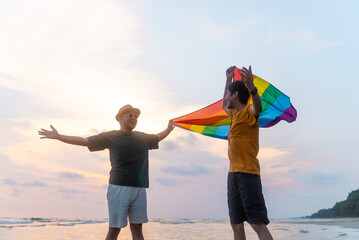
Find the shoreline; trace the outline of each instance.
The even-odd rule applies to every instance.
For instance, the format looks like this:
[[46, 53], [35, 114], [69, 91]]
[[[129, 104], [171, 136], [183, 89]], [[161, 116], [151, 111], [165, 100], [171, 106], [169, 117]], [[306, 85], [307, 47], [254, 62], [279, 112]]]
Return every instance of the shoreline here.
[[[7, 221], [18, 222], [13, 226], [8, 226], [12, 223], [4, 224], [8, 227], [0, 227], [0, 240], [16, 240], [20, 239], [35, 240], [41, 239], [46, 240], [81, 239], [93, 240], [98, 239], [104, 239], [108, 230], [108, 222], [104, 221], [86, 221], [63, 219], [36, 219], [38, 222], [30, 224], [25, 222], [21, 223], [17, 221], [25, 219], [6, 219]], [[301, 240], [306, 239], [315, 240], [344, 238], [347, 240], [359, 240], [359, 218], [354, 219], [284, 219], [272, 220], [272, 224], [268, 226], [276, 240]], [[226, 219], [156, 219], [143, 225], [143, 232], [146, 239], [159, 240], [186, 240], [233, 239], [233, 231], [229, 223]], [[132, 239], [131, 231], [129, 225], [121, 230], [120, 238], [124, 240], [128, 240]], [[244, 225], [248, 239], [257, 239], [257, 235], [253, 229], [247, 224]]]
[[288, 220], [272, 221], [275, 222], [280, 223], [299, 224], [310, 224], [328, 226], [336, 226], [345, 228], [358, 229], [359, 229], [359, 218], [330, 218], [328, 219], [304, 219], [292, 220]]

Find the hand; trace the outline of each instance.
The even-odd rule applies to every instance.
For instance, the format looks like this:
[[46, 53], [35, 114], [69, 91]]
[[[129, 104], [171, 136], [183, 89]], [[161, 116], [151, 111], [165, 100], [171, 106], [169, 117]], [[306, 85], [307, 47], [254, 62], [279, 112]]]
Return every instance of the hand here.
[[236, 66], [235, 65], [230, 67], [226, 70], [226, 74], [227, 80], [228, 78], [232, 79], [233, 78], [234, 70], [234, 69]]
[[41, 131], [38, 131], [39, 135], [42, 135], [41, 139], [47, 138], [52, 139], [58, 139], [59, 135], [59, 134], [55, 128], [51, 125], [50, 126], [52, 130], [50, 131], [45, 129], [41, 129]]
[[174, 126], [171, 120], [169, 120], [167, 129], [171, 131], [174, 129], [175, 125]]
[[249, 69], [248, 69], [244, 67], [242, 68], [240, 73], [242, 77], [242, 79], [241, 79], [245, 84], [247, 88], [250, 92], [254, 90], [255, 87], [253, 81], [253, 76], [251, 68], [251, 66], [249, 66]]

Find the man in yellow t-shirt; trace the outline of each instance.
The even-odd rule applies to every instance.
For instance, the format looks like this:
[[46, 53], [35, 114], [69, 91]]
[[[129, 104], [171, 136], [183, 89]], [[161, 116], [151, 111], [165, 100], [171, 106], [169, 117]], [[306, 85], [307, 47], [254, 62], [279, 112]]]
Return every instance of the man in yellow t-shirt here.
[[[227, 187], [227, 192], [230, 221], [234, 234], [234, 240], [245, 240], [244, 221], [247, 221], [255, 231], [261, 240], [273, 240], [271, 234], [266, 226], [269, 222], [267, 215], [267, 211], [262, 191], [259, 162], [257, 156], [259, 149], [259, 121], [258, 117], [262, 110], [261, 100], [253, 81], [253, 77], [251, 67], [241, 69], [241, 81], [232, 81], [235, 65], [226, 70], [226, 77], [227, 77], [223, 99], [223, 108], [231, 119], [231, 123], [228, 138], [228, 153], [230, 164]], [[253, 104], [247, 104], [248, 100], [251, 95]]]

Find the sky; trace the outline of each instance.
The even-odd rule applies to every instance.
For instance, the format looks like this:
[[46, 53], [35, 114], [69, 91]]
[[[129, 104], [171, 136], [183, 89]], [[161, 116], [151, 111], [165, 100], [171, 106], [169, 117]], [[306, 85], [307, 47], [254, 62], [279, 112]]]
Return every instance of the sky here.
[[[262, 182], [269, 218], [275, 219], [307, 216], [323, 208], [330, 208], [337, 202], [345, 200], [348, 193], [359, 188], [358, 140], [359, 102], [356, 95], [359, 87], [359, 27], [359, 2], [355, 0], [281, 1], [183, 1], [62, 0], [0, 0], [0, 217], [106, 218], [107, 214], [106, 193], [110, 167], [107, 151], [90, 153], [87, 148], [65, 144], [55, 140], [41, 139], [36, 131], [53, 125], [61, 134], [85, 137], [120, 128], [114, 117], [121, 106], [129, 104], [142, 109], [136, 130], [155, 134], [165, 129], [169, 120], [211, 104], [223, 96], [226, 69], [230, 66], [252, 66], [253, 73], [271, 83], [291, 98], [291, 102], [298, 112], [298, 119], [292, 123], [281, 122], [274, 127], [260, 130], [260, 147], [259, 156]], [[227, 142], [177, 128], [161, 143], [159, 150], [150, 150], [150, 186], [147, 192], [149, 218], [227, 218], [226, 185], [229, 164], [227, 156]]]

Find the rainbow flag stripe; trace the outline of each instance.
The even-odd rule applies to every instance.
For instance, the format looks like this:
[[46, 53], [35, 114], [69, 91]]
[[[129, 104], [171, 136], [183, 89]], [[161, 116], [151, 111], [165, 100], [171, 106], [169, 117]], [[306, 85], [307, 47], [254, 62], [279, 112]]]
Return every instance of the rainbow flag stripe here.
[[[172, 119], [172, 123], [176, 126], [208, 136], [223, 139], [227, 139], [229, 130], [229, 126], [231, 121], [229, 117], [222, 108], [222, 100], [221, 100], [201, 109], [174, 119]], [[257, 88], [262, 101], [262, 105], [263, 109], [259, 117], [259, 127], [266, 128], [276, 125], [279, 121], [284, 120], [290, 123], [296, 120], [297, 112], [291, 103], [289, 97], [284, 94], [271, 84], [264, 80], [254, 75], [254, 83]], [[240, 70], [241, 69], [235, 68], [233, 80], [235, 81], [241, 79]], [[251, 97], [248, 104], [252, 103]]]

